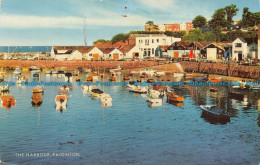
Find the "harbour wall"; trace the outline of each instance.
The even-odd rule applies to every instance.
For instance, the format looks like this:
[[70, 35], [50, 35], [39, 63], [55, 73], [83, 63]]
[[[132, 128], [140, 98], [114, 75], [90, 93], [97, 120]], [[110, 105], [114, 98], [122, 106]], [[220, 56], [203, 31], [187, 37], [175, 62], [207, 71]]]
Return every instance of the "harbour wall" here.
[[62, 61], [42, 60], [29, 61], [15, 60], [0, 60], [0, 67], [5, 67], [14, 68], [19, 66], [20, 67], [25, 67], [36, 66], [42, 68], [42, 69], [47, 68], [54, 68], [65, 67], [69, 69], [75, 69], [84, 68], [95, 69], [99, 68], [100, 69], [113, 69], [118, 67], [119, 64], [122, 69], [148, 68], [151, 66], [157, 65], [158, 63], [154, 61]]
[[228, 76], [245, 78], [256, 79], [260, 79], [260, 66], [248, 66], [229, 64], [209, 63], [199, 62], [195, 62], [184, 61], [180, 62], [185, 72], [194, 72], [208, 74], [214, 74]]

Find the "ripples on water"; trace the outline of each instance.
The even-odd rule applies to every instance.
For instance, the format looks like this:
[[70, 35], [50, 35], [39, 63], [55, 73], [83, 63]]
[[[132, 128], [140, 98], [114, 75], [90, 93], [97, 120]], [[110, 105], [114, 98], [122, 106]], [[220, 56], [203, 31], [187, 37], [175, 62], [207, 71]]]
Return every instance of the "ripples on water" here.
[[[10, 92], [16, 100], [16, 105], [8, 110], [4, 108], [0, 108], [0, 157], [3, 162], [18, 164], [130, 164], [259, 164], [259, 138], [260, 112], [259, 108], [260, 100], [259, 94], [247, 93], [240, 96], [230, 95], [226, 87], [219, 87], [216, 93], [209, 92], [209, 87], [192, 87], [188, 85], [181, 87], [174, 87], [175, 92], [184, 97], [184, 105], [180, 107], [166, 103], [166, 98], [164, 98], [163, 106], [151, 108], [146, 104], [146, 98], [142, 95], [137, 95], [129, 92], [126, 88], [118, 86], [110, 87], [105, 87], [105, 91], [113, 97], [113, 107], [102, 108], [98, 100], [90, 98], [87, 93], [84, 97], [81, 89], [74, 80], [74, 86], [70, 93], [67, 110], [60, 112], [54, 109], [55, 104], [54, 100], [59, 87], [55, 86], [46, 86], [43, 98], [43, 104], [39, 107], [31, 106], [32, 86], [20, 87], [16, 86], [10, 87]], [[218, 104], [222, 109], [226, 109], [231, 115], [231, 121], [225, 124], [215, 123], [210, 120], [201, 117], [200, 104]], [[81, 157], [17, 157], [14, 153], [36, 153], [34, 152], [49, 153], [79, 153]], [[46, 77], [43, 73], [40, 80], [47, 81], [63, 81], [62, 78]], [[14, 81], [13, 77], [9, 75], [7, 81]], [[247, 94], [247, 99], [243, 96]]]

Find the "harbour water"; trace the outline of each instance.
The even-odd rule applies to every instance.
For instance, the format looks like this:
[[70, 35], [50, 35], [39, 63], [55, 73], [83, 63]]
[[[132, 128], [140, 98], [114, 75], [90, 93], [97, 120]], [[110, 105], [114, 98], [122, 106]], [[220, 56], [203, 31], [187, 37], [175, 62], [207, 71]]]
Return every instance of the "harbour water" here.
[[20, 52], [18, 53], [31, 52], [50, 52], [52, 47], [50, 46], [8, 46], [10, 47], [6, 46], [0, 46], [0, 52], [8, 53], [9, 50], [9, 53], [15, 53]]
[[[0, 108], [0, 158], [4, 164], [114, 164], [162, 164], [209, 164], [213, 165], [226, 164], [259, 164], [260, 118], [260, 93], [250, 93], [246, 96], [233, 97], [228, 91], [227, 87], [218, 87], [218, 92], [210, 92], [208, 87], [193, 87], [186, 85], [179, 87], [174, 87], [175, 92], [184, 97], [184, 106], [178, 106], [167, 103], [165, 97], [162, 106], [152, 108], [147, 103], [144, 95], [130, 93], [125, 87], [117, 86], [105, 86], [105, 92], [110, 94], [113, 99], [113, 107], [101, 107], [99, 100], [90, 98], [88, 93], [83, 94], [81, 88], [73, 79], [73, 88], [69, 93], [68, 108], [62, 112], [55, 110], [55, 97], [59, 88], [58, 86], [46, 86], [43, 96], [43, 102], [39, 108], [31, 106], [32, 86], [10, 86], [10, 92], [16, 100], [16, 105], [8, 109]], [[231, 116], [231, 121], [227, 123], [217, 123], [201, 116], [202, 112], [199, 106], [205, 104], [217, 104], [223, 109], [227, 109]], [[40, 77], [42, 81], [58, 81], [63, 82], [64, 78], [46, 77], [43, 72]], [[27, 153], [41, 153], [48, 154], [51, 156], [31, 156]], [[7, 81], [16, 81], [10, 72], [8, 73]], [[77, 153], [71, 156], [62, 156], [63, 153]], [[29, 80], [32, 81], [32, 77], [28, 72]], [[61, 155], [56, 157], [53, 153]], [[84, 75], [80, 75], [83, 80]], [[122, 76], [118, 79], [122, 80]]]

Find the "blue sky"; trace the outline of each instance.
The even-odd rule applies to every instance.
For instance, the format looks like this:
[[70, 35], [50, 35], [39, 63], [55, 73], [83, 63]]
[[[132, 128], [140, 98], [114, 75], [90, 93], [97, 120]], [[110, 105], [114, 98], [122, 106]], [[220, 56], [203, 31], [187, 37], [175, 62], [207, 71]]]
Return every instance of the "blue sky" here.
[[[236, 4], [239, 9], [238, 15], [233, 18], [234, 20], [241, 19], [243, 8], [248, 7], [251, 12], [255, 12], [259, 11], [259, 0], [1, 0], [0, 23], [0, 46], [12, 45], [16, 45], [20, 46], [27, 45], [31, 46], [38, 45], [84, 45], [83, 19], [86, 15], [87, 29], [87, 39], [88, 45], [92, 45], [92, 42], [100, 38], [109, 39], [116, 34], [121, 32], [126, 33], [132, 30], [144, 30], [144, 25], [146, 21], [151, 20], [157, 24], [176, 23], [192, 21], [195, 16], [202, 15], [210, 19], [216, 9], [224, 7], [231, 4]], [[123, 17], [120, 15], [126, 15], [129, 17]], [[124, 9], [125, 5], [129, 8]]]

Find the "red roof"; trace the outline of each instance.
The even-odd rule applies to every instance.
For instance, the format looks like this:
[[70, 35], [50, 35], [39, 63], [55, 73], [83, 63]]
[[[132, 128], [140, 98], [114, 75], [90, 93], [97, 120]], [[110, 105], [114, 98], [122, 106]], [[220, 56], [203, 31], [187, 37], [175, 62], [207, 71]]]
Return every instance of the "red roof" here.
[[108, 54], [112, 52], [115, 48], [108, 47], [110, 48], [99, 48], [104, 54]]
[[164, 50], [162, 51], [167, 51], [167, 50], [169, 46], [167, 45], [160, 45], [160, 47]]
[[118, 48], [120, 52], [121, 51], [122, 53], [126, 53], [130, 51], [134, 46], [135, 45], [124, 45], [126, 46], [122, 46]]

